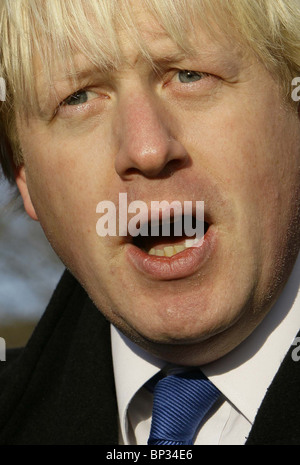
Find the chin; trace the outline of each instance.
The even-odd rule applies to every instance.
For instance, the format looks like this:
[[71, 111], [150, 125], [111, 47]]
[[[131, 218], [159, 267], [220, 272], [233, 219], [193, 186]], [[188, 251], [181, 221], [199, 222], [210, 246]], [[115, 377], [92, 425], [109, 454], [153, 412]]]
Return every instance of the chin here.
[[210, 308], [206, 305], [192, 305], [188, 301], [186, 306], [178, 305], [169, 303], [164, 305], [163, 298], [160, 305], [155, 304], [147, 306], [137, 306], [135, 311], [131, 311], [130, 316], [123, 313], [121, 330], [133, 335], [135, 340], [147, 341], [147, 343], [168, 345], [172, 346], [183, 345], [183, 346], [202, 343], [229, 329], [240, 317], [239, 312], [228, 311], [224, 308]]

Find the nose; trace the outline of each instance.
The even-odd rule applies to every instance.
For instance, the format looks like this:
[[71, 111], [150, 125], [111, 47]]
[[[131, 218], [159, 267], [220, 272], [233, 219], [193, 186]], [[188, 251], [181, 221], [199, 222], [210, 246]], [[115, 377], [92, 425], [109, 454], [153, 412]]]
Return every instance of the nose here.
[[144, 93], [140, 92], [138, 96], [136, 91], [134, 96], [128, 95], [122, 98], [119, 103], [118, 126], [118, 140], [119, 138], [118, 150], [115, 161], [115, 168], [119, 176], [123, 179], [128, 179], [134, 174], [140, 174], [148, 178], [168, 176], [185, 165], [188, 159], [188, 155], [182, 144], [174, 136], [175, 129], [167, 112], [164, 112], [160, 103], [153, 97]]

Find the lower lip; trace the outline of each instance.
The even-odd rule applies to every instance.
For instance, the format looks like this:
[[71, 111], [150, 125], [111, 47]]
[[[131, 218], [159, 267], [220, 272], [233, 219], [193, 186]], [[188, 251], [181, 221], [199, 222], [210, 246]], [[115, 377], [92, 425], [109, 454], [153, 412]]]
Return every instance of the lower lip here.
[[191, 276], [201, 269], [211, 256], [216, 246], [216, 232], [212, 226], [211, 226], [206, 233], [203, 241], [201, 241], [199, 246], [195, 246], [187, 249], [171, 257], [159, 257], [150, 255], [130, 243], [127, 247], [126, 254], [129, 261], [134, 266], [136, 270], [150, 277], [160, 280], [173, 280], [185, 278]]

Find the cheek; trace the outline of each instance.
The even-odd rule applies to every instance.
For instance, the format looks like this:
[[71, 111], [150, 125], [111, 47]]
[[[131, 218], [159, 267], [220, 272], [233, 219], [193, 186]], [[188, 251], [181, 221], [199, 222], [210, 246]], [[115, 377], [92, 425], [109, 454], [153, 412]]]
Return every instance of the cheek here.
[[[280, 255], [286, 254], [290, 246], [288, 235], [289, 226], [293, 224], [295, 216], [299, 210], [299, 173], [300, 151], [300, 130], [298, 116], [291, 110], [284, 109], [279, 97], [271, 93], [263, 98], [261, 104], [257, 102], [240, 105], [239, 100], [233, 105], [224, 106], [227, 110], [211, 111], [209, 117], [201, 121], [195, 117], [194, 122], [190, 127], [188, 142], [190, 154], [194, 151], [194, 165], [197, 170], [204, 170], [217, 180], [221, 190], [230, 201], [235, 213], [233, 222], [229, 223], [223, 215], [222, 222], [222, 230], [227, 238], [234, 240], [234, 249], [239, 247], [243, 256], [258, 257], [257, 269], [263, 269], [266, 276]], [[295, 225], [291, 227], [295, 230]]]
[[263, 102], [246, 102], [241, 98], [233, 103], [228, 102], [222, 109], [218, 107], [209, 113], [208, 117], [201, 120], [195, 114], [194, 125], [185, 128], [189, 136], [186, 140], [190, 153], [195, 152], [194, 163], [198, 170], [207, 169], [208, 173], [218, 180], [221, 187], [232, 199], [233, 204], [240, 200], [247, 205], [251, 212], [267, 205], [279, 206], [277, 201], [281, 196], [286, 202], [290, 196], [290, 184], [294, 187], [299, 180], [300, 128], [298, 115], [283, 108], [281, 102], [275, 91], [264, 97]]
[[[60, 257], [67, 255], [72, 248], [79, 249], [83, 237], [89, 237], [93, 232], [96, 236], [96, 206], [100, 199], [108, 194], [101, 180], [101, 176], [95, 175], [96, 167], [92, 162], [93, 154], [84, 152], [77, 146], [62, 144], [50, 144], [37, 138], [34, 144], [28, 145], [25, 154], [26, 178], [30, 196], [40, 222], [48, 239]], [[86, 163], [88, 157], [90, 162]], [[83, 152], [86, 158], [83, 158]]]
[[41, 217], [54, 215], [63, 220], [65, 215], [76, 216], [79, 220], [90, 212], [95, 210], [97, 204], [103, 196], [108, 195], [109, 191], [108, 187], [111, 180], [111, 173], [112, 165], [108, 163], [110, 157], [100, 151], [97, 142], [89, 136], [71, 137], [63, 137], [58, 130], [58, 134], [54, 130], [47, 133], [30, 132], [36, 136], [30, 138], [30, 143], [28, 143], [28, 133], [24, 141], [24, 155], [28, 185], [31, 197], [37, 208]]

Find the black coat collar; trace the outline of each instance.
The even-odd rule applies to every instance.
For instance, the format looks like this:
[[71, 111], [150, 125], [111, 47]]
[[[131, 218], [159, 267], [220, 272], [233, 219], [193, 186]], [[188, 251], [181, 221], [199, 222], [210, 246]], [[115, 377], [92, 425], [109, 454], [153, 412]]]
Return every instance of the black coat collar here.
[[10, 363], [3, 363], [0, 378], [0, 444], [69, 445], [85, 445], [118, 444], [117, 410], [112, 367], [109, 324], [91, 302], [82, 288], [69, 273], [65, 272], [37, 328], [25, 349]]

